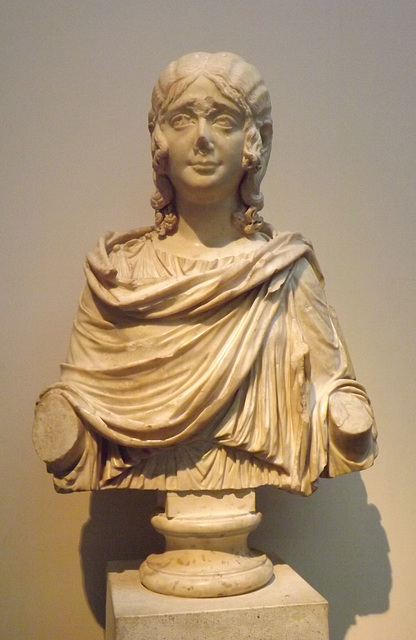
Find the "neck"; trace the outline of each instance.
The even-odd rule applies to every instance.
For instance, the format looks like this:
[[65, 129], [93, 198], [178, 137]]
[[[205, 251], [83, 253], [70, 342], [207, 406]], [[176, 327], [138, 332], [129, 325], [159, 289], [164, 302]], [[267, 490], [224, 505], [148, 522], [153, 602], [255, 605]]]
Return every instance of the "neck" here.
[[176, 202], [176, 207], [179, 218], [178, 229], [176, 233], [177, 239], [184, 243], [209, 247], [220, 247], [225, 245], [241, 236], [240, 232], [233, 225], [231, 219], [232, 214], [241, 207], [241, 203], [235, 195], [219, 202], [193, 202], [185, 200], [181, 197], [177, 197]]

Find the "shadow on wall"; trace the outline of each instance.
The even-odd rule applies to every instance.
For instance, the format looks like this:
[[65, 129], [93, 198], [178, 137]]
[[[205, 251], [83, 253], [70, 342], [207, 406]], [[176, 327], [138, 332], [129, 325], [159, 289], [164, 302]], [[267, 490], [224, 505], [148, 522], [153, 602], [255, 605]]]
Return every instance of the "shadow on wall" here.
[[[331, 640], [344, 640], [348, 628], [354, 624], [356, 616], [381, 613], [388, 609], [391, 578], [387, 538], [381, 525], [379, 512], [374, 505], [369, 505], [364, 485], [358, 473], [327, 481], [321, 479], [318, 492], [308, 499], [287, 494], [272, 487], [262, 487], [257, 492], [258, 509], [263, 513], [263, 523], [251, 539], [252, 546], [267, 551], [272, 557], [278, 555], [329, 601]], [[156, 491], [108, 490], [91, 493], [90, 518], [82, 529], [80, 549], [86, 595], [89, 605], [99, 624], [104, 627], [105, 619], [106, 566], [109, 561], [145, 558], [149, 553], [162, 551], [164, 541], [150, 525], [150, 517], [156, 506]]]
[[278, 555], [296, 571], [329, 602], [330, 640], [344, 640], [349, 627], [355, 623], [357, 616], [383, 613], [389, 609], [389, 593], [392, 585], [391, 568], [388, 556], [389, 549], [386, 535], [382, 526], [379, 512], [375, 506], [368, 503], [364, 484], [359, 474], [353, 473], [332, 480], [319, 480], [319, 490], [310, 499], [287, 494], [270, 487], [263, 487], [257, 491], [257, 507], [263, 514], [263, 522], [251, 540], [252, 546]]
[[80, 550], [84, 582], [84, 587], [89, 605], [100, 626], [105, 627], [106, 570], [108, 561], [138, 559], [146, 557], [149, 553], [163, 551], [164, 538], [156, 533], [150, 523], [150, 518], [156, 507], [156, 491], [124, 490], [108, 490], [92, 492], [90, 500], [90, 518], [83, 527], [81, 535]]

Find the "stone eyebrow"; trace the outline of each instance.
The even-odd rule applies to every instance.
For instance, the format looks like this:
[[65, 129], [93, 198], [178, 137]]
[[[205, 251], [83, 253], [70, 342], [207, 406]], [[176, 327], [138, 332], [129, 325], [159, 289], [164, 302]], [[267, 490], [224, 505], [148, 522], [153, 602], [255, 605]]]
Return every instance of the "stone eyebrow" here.
[[227, 113], [231, 115], [238, 116], [245, 116], [238, 107], [231, 104], [226, 103], [218, 102], [210, 98], [207, 102], [210, 108], [209, 112], [215, 111]]
[[172, 105], [168, 106], [167, 111], [168, 114], [175, 113], [180, 111], [184, 109], [195, 109], [195, 107], [198, 107], [199, 100], [195, 98], [196, 99], [185, 100], [181, 101], [180, 98]]
[[207, 116], [214, 111], [225, 113], [235, 116], [245, 116], [238, 107], [231, 104], [227, 104], [219, 102], [208, 96], [208, 97], [202, 100], [197, 98], [192, 99], [188, 99], [181, 101], [180, 98], [170, 107], [167, 110], [167, 115], [173, 115], [184, 110], [189, 110], [198, 113], [204, 112]]

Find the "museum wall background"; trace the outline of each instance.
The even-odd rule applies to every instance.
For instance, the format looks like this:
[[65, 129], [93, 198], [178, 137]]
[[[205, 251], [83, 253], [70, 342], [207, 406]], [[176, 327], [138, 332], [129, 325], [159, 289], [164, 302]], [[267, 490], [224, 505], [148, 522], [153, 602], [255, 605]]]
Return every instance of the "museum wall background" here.
[[199, 1], [80, 0], [2, 1], [0, 7], [2, 77], [1, 342], [1, 549], [0, 637], [10, 640], [100, 640], [102, 632], [106, 561], [146, 554], [156, 542], [147, 521], [155, 499], [154, 493], [114, 492], [63, 496], [55, 494], [49, 477], [32, 449], [30, 432], [35, 398], [41, 389], [57, 379], [59, 362], [64, 358], [83, 277], [83, 257], [103, 231], [146, 225], [153, 219], [148, 202], [152, 187], [146, 115], [153, 83], [166, 63], [192, 50], [233, 50], [260, 68], [272, 95], [275, 129], [274, 151], [264, 186], [266, 201], [264, 216], [278, 228], [299, 230], [312, 239], [327, 281], [327, 296], [338, 311], [359, 379], [366, 385], [374, 405], [380, 433], [380, 456], [373, 470], [323, 482], [314, 497], [305, 500], [264, 487], [257, 498], [265, 519], [253, 543], [282, 557], [330, 601], [331, 640], [412, 640], [416, 626], [414, 599], [416, 564], [415, 458], [416, 440], [414, 423], [415, 339], [415, 124], [416, 4], [411, 0], [321, 0]]

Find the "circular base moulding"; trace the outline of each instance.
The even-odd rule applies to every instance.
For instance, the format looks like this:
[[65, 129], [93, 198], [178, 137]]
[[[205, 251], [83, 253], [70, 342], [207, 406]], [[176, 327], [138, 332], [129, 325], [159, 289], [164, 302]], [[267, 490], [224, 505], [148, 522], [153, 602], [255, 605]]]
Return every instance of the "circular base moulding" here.
[[247, 535], [256, 528], [262, 518], [259, 513], [234, 514], [226, 517], [173, 518], [169, 519], [162, 513], [152, 517], [152, 523], [156, 530], [165, 536], [167, 550], [163, 553], [150, 555], [140, 567], [140, 577], [144, 586], [155, 592], [183, 597], [205, 598], [237, 595], [253, 591], [265, 585], [273, 576], [273, 565], [266, 555], [247, 548]]
[[237, 595], [255, 590], [265, 585], [272, 578], [273, 570], [271, 562], [265, 555], [258, 552], [252, 551], [250, 556], [240, 556], [219, 551], [185, 550], [168, 551], [162, 554], [154, 554], [149, 556], [140, 567], [140, 575], [143, 585], [149, 589], [164, 594], [185, 597], [204, 598]]

